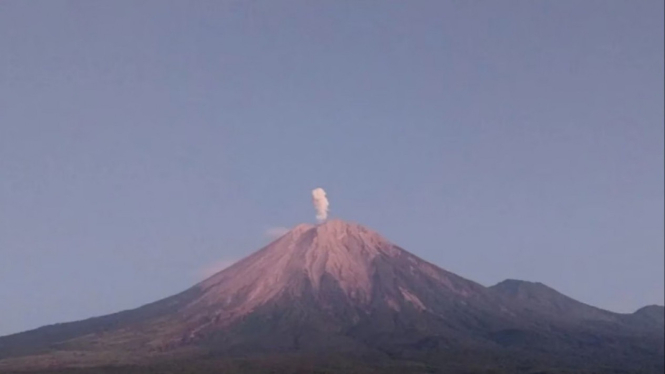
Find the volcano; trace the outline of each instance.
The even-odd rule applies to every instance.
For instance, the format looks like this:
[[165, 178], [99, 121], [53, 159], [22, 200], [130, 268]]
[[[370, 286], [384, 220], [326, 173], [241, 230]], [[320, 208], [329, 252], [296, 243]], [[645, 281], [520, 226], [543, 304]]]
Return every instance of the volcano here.
[[664, 341], [663, 307], [649, 306], [633, 314], [617, 314], [581, 303], [539, 283], [508, 280], [491, 287], [486, 287], [442, 269], [410, 253], [363, 226], [333, 219], [320, 225], [299, 225], [267, 246], [180, 294], [135, 309], [82, 321], [54, 325], [0, 338], [0, 369], [44, 369], [50, 367], [117, 365], [152, 365], [177, 360], [189, 361], [245, 359], [256, 360], [268, 357], [288, 357], [295, 361], [317, 362], [334, 356], [366, 363], [421, 363], [429, 368], [465, 367], [472, 362], [523, 370], [537, 367], [588, 368], [606, 367], [663, 372]]

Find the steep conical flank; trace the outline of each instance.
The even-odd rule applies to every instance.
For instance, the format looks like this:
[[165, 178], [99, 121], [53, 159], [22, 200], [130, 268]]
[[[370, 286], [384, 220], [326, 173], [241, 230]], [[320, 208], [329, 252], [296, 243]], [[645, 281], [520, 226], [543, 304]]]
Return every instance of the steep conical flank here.
[[[423, 331], [448, 331], [451, 338], [459, 334], [455, 329], [465, 330], [453, 316], [463, 314], [463, 326], [476, 326], [489, 309], [500, 305], [483, 286], [445, 271], [399, 248], [378, 234], [362, 226], [338, 220], [331, 220], [318, 225], [302, 224], [258, 251], [182, 293], [140, 308], [80, 322], [51, 326], [0, 339], [0, 357], [26, 355], [43, 352], [55, 345], [62, 351], [90, 350], [103, 352], [107, 349], [122, 350], [125, 357], [148, 356], [185, 347], [222, 352], [265, 352], [291, 350], [350, 349], [366, 348], [368, 342], [381, 340], [384, 333], [420, 336]], [[451, 317], [444, 324], [440, 320], [443, 313]], [[485, 318], [483, 325], [502, 318]]]
[[[266, 247], [200, 284], [203, 294], [189, 306], [195, 309], [200, 305], [213, 305], [226, 313], [241, 314], [280, 296], [297, 297], [306, 293], [320, 301], [325, 301], [326, 282], [333, 285], [352, 303], [360, 307], [368, 305], [373, 299], [373, 293], [388, 267], [404, 266], [408, 273], [427, 277], [438, 284], [438, 291], [448, 292], [466, 296], [483, 292], [484, 287], [443, 271], [395, 246], [376, 233], [356, 224], [351, 224], [338, 220], [332, 220], [317, 226], [300, 225]], [[399, 283], [406, 274], [398, 274], [391, 270], [400, 293], [403, 299], [419, 307], [425, 307], [422, 301], [409, 292], [409, 285]]]
[[551, 351], [564, 356], [570, 354], [585, 360], [627, 356], [641, 364], [662, 352], [662, 340], [642, 323], [635, 329], [619, 315], [583, 305], [543, 285], [512, 281], [488, 288], [442, 269], [396, 246], [377, 233], [359, 225], [332, 219], [319, 225], [300, 225], [258, 251], [180, 294], [136, 309], [78, 322], [61, 324], [0, 338], [0, 368], [53, 365], [94, 365], [145, 362], [177, 357], [231, 357], [280, 353], [318, 355], [335, 353], [377, 355], [388, 359], [425, 360], [450, 356], [454, 352], [475, 352], [486, 357], [536, 358], [543, 352]]
[[[484, 287], [445, 271], [397, 247], [378, 234], [359, 225], [337, 220], [332, 220], [316, 226], [301, 224], [271, 244], [198, 285], [199, 294], [179, 311], [179, 315], [193, 326], [184, 333], [187, 341], [193, 342], [220, 338], [219, 332], [230, 326], [262, 332], [254, 343], [243, 337], [243, 348], [269, 350], [273, 348], [263, 337], [280, 331], [279, 349], [302, 345], [303, 339], [301, 331], [306, 330], [309, 335], [315, 334], [328, 335], [326, 339], [309, 341], [302, 349], [317, 349], [322, 344], [327, 348], [335, 339], [330, 339], [330, 332], [340, 332], [365, 322], [371, 324], [373, 333], [380, 329], [375, 323], [389, 323], [385, 330], [395, 332], [395, 322], [408, 326], [420, 324], [422, 329], [433, 328], [427, 318], [420, 318], [425, 314], [433, 316], [446, 312], [450, 313], [468, 303], [477, 304], [484, 310], [501, 305]], [[251, 327], [244, 326], [245, 315], [270, 316], [271, 321], [254, 322]], [[215, 349], [233, 349], [227, 331], [224, 335], [224, 343], [215, 342]], [[471, 318], [480, 310], [468, 310], [466, 318]], [[344, 346], [353, 346], [344, 335]]]

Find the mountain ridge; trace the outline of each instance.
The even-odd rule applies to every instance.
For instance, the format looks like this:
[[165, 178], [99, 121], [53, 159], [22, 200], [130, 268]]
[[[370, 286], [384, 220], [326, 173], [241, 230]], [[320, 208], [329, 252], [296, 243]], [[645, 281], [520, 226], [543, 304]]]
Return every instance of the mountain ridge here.
[[492, 352], [500, 357], [530, 357], [544, 361], [543, 351], [575, 361], [615, 360], [625, 353], [630, 356], [617, 364], [637, 365], [639, 360], [651, 360], [663, 351], [661, 309], [648, 306], [628, 315], [613, 313], [581, 303], [540, 283], [509, 280], [487, 287], [454, 274], [424, 260], [393, 244], [377, 233], [358, 224], [332, 220], [318, 225], [302, 224], [245, 258], [179, 294], [134, 309], [81, 321], [45, 327], [0, 338], [0, 368], [47, 362], [65, 366], [152, 362], [169, 357], [196, 357], [209, 355], [225, 357], [295, 353], [321, 355], [330, 352], [361, 354], [403, 360], [432, 360], [431, 352], [446, 350]]

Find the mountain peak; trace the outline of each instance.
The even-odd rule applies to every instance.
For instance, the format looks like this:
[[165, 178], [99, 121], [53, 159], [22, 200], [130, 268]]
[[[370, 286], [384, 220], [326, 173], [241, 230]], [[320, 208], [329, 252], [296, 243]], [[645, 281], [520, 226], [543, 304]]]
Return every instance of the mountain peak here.
[[507, 297], [517, 302], [527, 304], [531, 309], [536, 308], [539, 312], [560, 317], [566, 317], [572, 320], [585, 320], [589, 319], [612, 320], [616, 319], [616, 315], [607, 311], [585, 304], [573, 299], [542, 283], [511, 279], [507, 279], [489, 288], [494, 292], [504, 297]]
[[360, 225], [340, 219], [336, 218], [332, 218], [324, 221], [318, 224], [317, 226], [337, 227], [352, 226], [360, 226]]
[[360, 225], [339, 220], [330, 220], [317, 225], [299, 224], [286, 234], [265, 247], [208, 279], [199, 285], [203, 293], [197, 305], [212, 305], [228, 311], [230, 315], [242, 315], [265, 303], [283, 296], [298, 297], [306, 292], [318, 293], [324, 278], [334, 282], [350, 298], [365, 303], [369, 301], [372, 287], [372, 263], [377, 256], [394, 256], [397, 252], [394, 246], [375, 232]]
[[492, 288], [516, 296], [528, 292], [530, 293], [535, 292], [556, 292], [555, 290], [539, 282], [533, 282], [521, 280], [513, 279], [507, 279], [502, 281], [491, 287]]
[[444, 270], [394, 245], [377, 233], [359, 224], [333, 219], [316, 225], [301, 224], [254, 253], [182, 293], [133, 310], [73, 323], [52, 326], [0, 339], [0, 358], [37, 354], [55, 349], [54, 357], [69, 357], [73, 366], [90, 359], [99, 364], [115, 360], [117, 351], [127, 355], [127, 360], [139, 360], [145, 357], [171, 357], [178, 352], [185, 354], [205, 353], [224, 354], [303, 352], [389, 351], [398, 352], [408, 349], [415, 353], [422, 349], [490, 347], [517, 345], [528, 349], [539, 336], [548, 336], [542, 344], [552, 337], [556, 346], [572, 346], [577, 355], [580, 344], [571, 345], [557, 336], [571, 337], [582, 326], [600, 334], [606, 334], [608, 326], [649, 334], [663, 325], [663, 307], [650, 306], [624, 318], [578, 302], [542, 284], [510, 279], [488, 288]]
[[373, 256], [379, 253], [379, 248], [387, 249], [393, 246], [378, 233], [358, 224], [348, 222], [336, 219], [325, 222], [310, 229], [313, 240], [321, 249], [329, 252], [337, 252], [341, 251], [359, 253], [363, 253], [367, 256]]
[[635, 313], [642, 311], [644, 312], [649, 311], [654, 311], [663, 312], [661, 311], [665, 310], [665, 306], [654, 304], [650, 305], [649, 305], [639, 308]]
[[638, 316], [643, 316], [658, 320], [660, 320], [662, 325], [663, 320], [665, 320], [665, 307], [658, 305], [650, 305], [640, 308], [632, 314]]
[[314, 226], [309, 225], [310, 227], [315, 229], [317, 233], [324, 234], [344, 233], [351, 234], [367, 233], [371, 233], [376, 236], [379, 236], [379, 234], [359, 224], [352, 222], [346, 221], [339, 219], [330, 219], [318, 224]]
[[363, 240], [380, 241], [388, 242], [379, 234], [359, 224], [338, 219], [331, 219], [315, 225], [304, 223], [299, 224], [287, 232], [283, 237], [297, 238], [306, 234], [315, 237], [319, 238], [319, 240], [327, 240], [338, 241], [350, 237], [362, 238]]

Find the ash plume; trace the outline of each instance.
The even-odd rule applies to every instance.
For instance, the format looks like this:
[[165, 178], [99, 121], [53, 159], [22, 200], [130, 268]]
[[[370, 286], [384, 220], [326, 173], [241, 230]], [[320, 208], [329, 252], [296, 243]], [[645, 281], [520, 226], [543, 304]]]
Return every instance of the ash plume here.
[[316, 217], [319, 222], [323, 222], [327, 219], [329, 203], [326, 197], [326, 192], [321, 188], [317, 188], [312, 191], [312, 198], [315, 210], [317, 211]]

